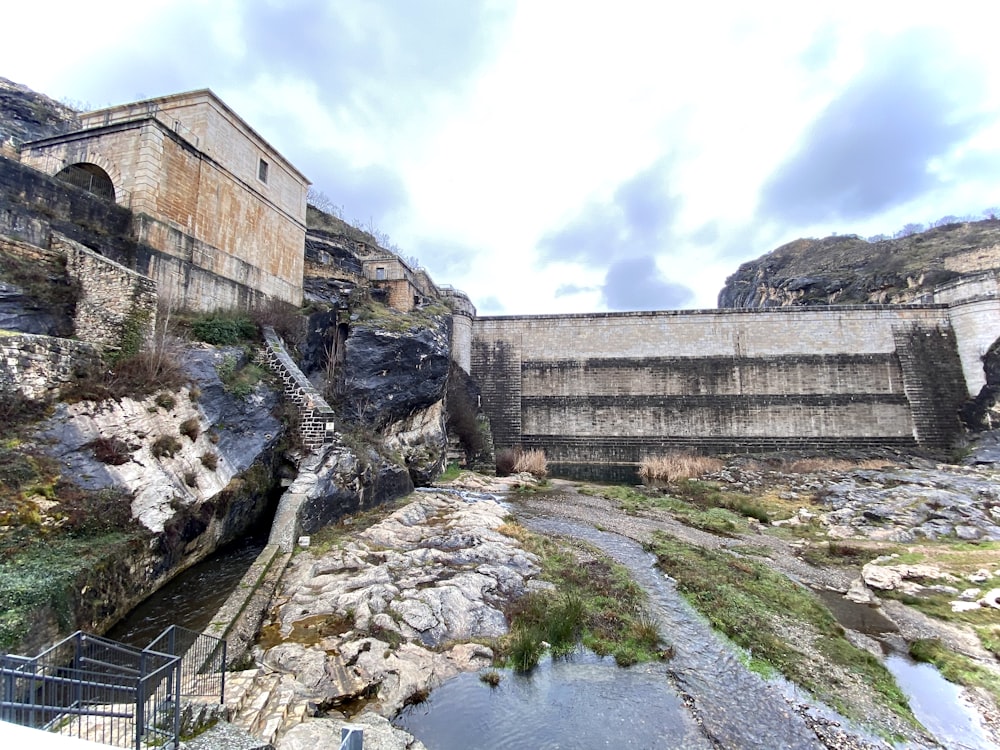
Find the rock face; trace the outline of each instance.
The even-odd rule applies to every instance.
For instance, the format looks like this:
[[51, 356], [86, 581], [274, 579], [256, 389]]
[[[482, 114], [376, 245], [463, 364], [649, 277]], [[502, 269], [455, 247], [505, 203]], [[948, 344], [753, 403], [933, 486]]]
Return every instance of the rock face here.
[[450, 364], [449, 319], [445, 316], [437, 316], [431, 325], [405, 331], [388, 330], [371, 323], [356, 323], [352, 325], [346, 344], [344, 379], [344, 404], [349, 414], [378, 427], [410, 417], [416, 411], [428, 408], [443, 398]]
[[343, 367], [343, 411], [349, 420], [378, 429], [388, 450], [398, 452], [408, 469], [413, 483], [420, 486], [429, 484], [444, 466], [447, 449], [444, 402], [450, 364], [450, 332], [449, 317], [435, 316], [428, 325], [403, 331], [390, 330], [368, 323], [352, 325], [346, 343]]
[[295, 556], [282, 581], [273, 623], [264, 630], [260, 659], [270, 668], [294, 676], [301, 699], [329, 707], [363, 696], [377, 695], [377, 701], [367, 704], [383, 716], [393, 716], [411, 696], [434, 687], [460, 671], [489, 666], [491, 650], [475, 643], [449, 643], [501, 636], [508, 629], [501, 607], [504, 601], [524, 593], [528, 580], [539, 572], [536, 559], [498, 531], [509, 511], [488, 496], [471, 501], [455, 493], [437, 491], [415, 494], [411, 502], [340, 547], [318, 555], [307, 551]]
[[[214, 368], [228, 352], [205, 346], [187, 349], [184, 364], [192, 384], [176, 391], [158, 393], [147, 398], [97, 402], [59, 403], [53, 415], [40, 424], [33, 438], [39, 448], [58, 460], [65, 474], [86, 489], [121, 489], [134, 517], [149, 531], [149, 538], [131, 546], [123, 558], [110, 559], [94, 576], [100, 584], [86, 583], [74, 604], [77, 625], [101, 632], [180, 571], [206, 557], [222, 545], [242, 535], [265, 514], [280, 469], [276, 446], [284, 428], [270, 413], [278, 398], [275, 393], [261, 386], [246, 401], [227, 394]], [[48, 634], [44, 641], [24, 644], [27, 651], [66, 634], [67, 622], [58, 623], [52, 615], [52, 628], [35, 628]], [[38, 613], [40, 622], [52, 613]]]
[[38, 139], [64, 132], [74, 120], [77, 114], [75, 110], [35, 91], [0, 76], [0, 134], [13, 137], [22, 141]]
[[382, 456], [370, 448], [360, 449], [361, 454], [342, 444], [329, 450], [309, 472], [301, 474], [293, 487], [298, 487], [309, 476], [311, 481], [300, 489], [304, 496], [297, 513], [300, 528], [305, 533], [311, 533], [349, 514], [367, 509], [409, 494], [414, 487], [406, 468]]
[[918, 234], [871, 243], [854, 235], [795, 240], [741, 266], [727, 281], [718, 298], [718, 306], [724, 308], [744, 308], [828, 304], [908, 303], [926, 301], [934, 287], [963, 275], [1000, 267], [1000, 219], [975, 222], [947, 224]]
[[950, 465], [947, 470], [935, 468], [897, 468], [890, 470], [857, 470], [835, 482], [823, 484], [822, 504], [829, 510], [821, 515], [830, 536], [848, 538], [861, 536], [876, 540], [907, 542], [921, 539], [956, 538], [969, 541], [1000, 540], [1000, 474], [994, 469], [979, 467], [962, 469]]
[[969, 429], [976, 430], [991, 430], [1000, 428], [1000, 338], [989, 347], [983, 358], [983, 363], [986, 379], [986, 383], [974, 399], [969, 402], [963, 409], [961, 413], [962, 420]]

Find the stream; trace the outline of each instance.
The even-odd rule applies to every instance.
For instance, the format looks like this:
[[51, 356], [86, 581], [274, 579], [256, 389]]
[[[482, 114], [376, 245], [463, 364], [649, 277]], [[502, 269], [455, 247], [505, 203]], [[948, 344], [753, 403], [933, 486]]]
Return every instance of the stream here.
[[[678, 594], [672, 581], [654, 566], [654, 557], [628, 538], [564, 519], [518, 510], [518, 520], [535, 533], [579, 538], [595, 546], [627, 569], [648, 594], [651, 613], [676, 650], [670, 662], [621, 669], [614, 662], [583, 651], [566, 658], [544, 660], [533, 672], [521, 675], [505, 669], [499, 686], [491, 688], [473, 674], [462, 675], [435, 689], [425, 703], [407, 707], [392, 723], [413, 734], [433, 750], [569, 748], [729, 748], [770, 750], [826, 747], [808, 724], [850, 726], [842, 716], [810, 700], [802, 691], [781, 678], [766, 680], [744, 668], [732, 650]], [[954, 687], [928, 665], [917, 665], [902, 656], [890, 656], [886, 663], [909, 698], [916, 715], [947, 749], [995, 750]], [[854, 725], [849, 733], [875, 746], [887, 746]]]

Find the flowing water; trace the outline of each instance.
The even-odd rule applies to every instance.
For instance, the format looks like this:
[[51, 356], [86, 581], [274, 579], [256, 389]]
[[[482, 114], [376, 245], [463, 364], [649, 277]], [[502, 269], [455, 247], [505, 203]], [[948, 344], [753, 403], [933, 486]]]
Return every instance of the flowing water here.
[[960, 688], [944, 679], [936, 668], [928, 664], [916, 662], [905, 656], [893, 654], [886, 657], [885, 664], [907, 696], [913, 713], [921, 723], [949, 748], [953, 750], [997, 750], [997, 746], [987, 738], [979, 722], [975, 710], [962, 699]]
[[[426, 703], [407, 708], [394, 722], [435, 750], [570, 748], [689, 748], [714, 747], [771, 750], [778, 748], [823, 748], [793, 704], [806, 711], [812, 720], [846, 723], [843, 717], [815, 704], [793, 686], [781, 679], [767, 681], [748, 671], [677, 592], [673, 582], [655, 568], [653, 556], [627, 538], [558, 518], [521, 513], [518, 519], [535, 532], [579, 538], [596, 546], [627, 569], [648, 594], [653, 615], [675, 649], [675, 657], [668, 663], [621, 669], [608, 660], [584, 653], [567, 659], [547, 660], [528, 675], [505, 671], [500, 685], [493, 689], [469, 673], [434, 690]], [[996, 750], [983, 733], [973, 711], [960, 700], [958, 688], [946, 682], [932, 666], [915, 664], [905, 657], [889, 656], [885, 663], [909, 697], [917, 718], [949, 749]], [[848, 611], [839, 605], [846, 600], [826, 597], [848, 627], [874, 635], [894, 631], [896, 626], [872, 608], [856, 605]], [[852, 730], [862, 738], [866, 734], [856, 727]]]
[[196, 631], [203, 630], [231, 593], [264, 546], [264, 539], [248, 538], [228, 546], [180, 574], [137, 606], [107, 633], [106, 637], [137, 647], [145, 647], [168, 626], [177, 625]]
[[[669, 678], [663, 665], [644, 665], [626, 669], [619, 668], [611, 658], [601, 658], [586, 651], [564, 658], [543, 660], [529, 675], [503, 670], [501, 682], [495, 687], [488, 686], [474, 674], [464, 674], [435, 689], [425, 703], [408, 707], [392, 722], [421, 739], [429, 748], [473, 750], [577, 750], [581, 748], [642, 748], [650, 750], [708, 750], [712, 747], [683, 705], [681, 698], [669, 686]], [[624, 708], [642, 706], [639, 713]]]
[[574, 537], [590, 542], [630, 570], [634, 578], [648, 593], [653, 615], [675, 649], [675, 657], [667, 664], [621, 669], [608, 662], [579, 657], [551, 662], [528, 675], [509, 675], [495, 691], [479, 683], [475, 675], [464, 676], [433, 691], [427, 705], [406, 711], [397, 722], [434, 750], [496, 747], [511, 750], [535, 748], [677, 748], [720, 747], [768, 750], [824, 747], [783, 695], [786, 685], [765, 681], [747, 670], [678, 594], [672, 582], [654, 569], [652, 556], [631, 540], [561, 519], [518, 516], [533, 531]]

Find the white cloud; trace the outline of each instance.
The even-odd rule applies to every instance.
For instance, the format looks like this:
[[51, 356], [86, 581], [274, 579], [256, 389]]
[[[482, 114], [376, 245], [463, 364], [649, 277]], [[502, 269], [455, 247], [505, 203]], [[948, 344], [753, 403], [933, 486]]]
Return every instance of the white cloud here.
[[[938, 2], [808, 4], [783, 2], [678, 4], [623, 0], [612, 5], [563, 1], [429, 0], [421, 3], [303, 0], [79, 2], [40, 1], [4, 9], [4, 25], [25, 32], [7, 35], [0, 51], [0, 74], [48, 94], [98, 105], [192, 88], [212, 87], [353, 218], [370, 220], [429, 267], [439, 282], [457, 285], [490, 308], [514, 313], [598, 310], [607, 306], [607, 282], [651, 259], [663, 290], [693, 289], [688, 305], [711, 307], [725, 278], [741, 263], [803, 234], [892, 232], [904, 223], [972, 212], [1000, 203], [1000, 57], [993, 52], [1000, 5], [975, 1], [944, 10]], [[869, 89], [885, 51], [896, 45], [937, 89], [906, 88], [936, 103], [937, 110], [910, 100], [879, 109], [889, 91], [905, 89], [907, 65], [890, 71], [882, 89]], [[837, 217], [822, 211], [854, 176], [859, 197], [879, 188], [878, 200]], [[858, 156], [862, 144], [897, 151], [882, 171], [822, 162], [834, 152], [844, 164]], [[620, 240], [605, 254], [598, 245], [572, 253], [573, 229]], [[662, 205], [663, 222], [648, 223], [649, 204], [627, 190], [639, 175], [650, 176], [638, 185]], [[866, 113], [883, 118], [880, 138], [860, 139]], [[906, 126], [884, 119], [903, 106], [921, 121]], [[922, 149], [894, 141], [923, 127]], [[552, 258], [551, 238], [562, 238], [560, 259]], [[827, 168], [827, 187], [816, 181]]]

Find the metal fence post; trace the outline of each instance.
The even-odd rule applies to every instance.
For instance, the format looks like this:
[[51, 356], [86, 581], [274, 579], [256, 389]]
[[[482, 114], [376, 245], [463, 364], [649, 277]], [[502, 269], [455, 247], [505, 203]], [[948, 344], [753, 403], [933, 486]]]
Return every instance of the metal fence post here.
[[363, 750], [363, 728], [357, 725], [346, 725], [342, 728], [340, 750]]

